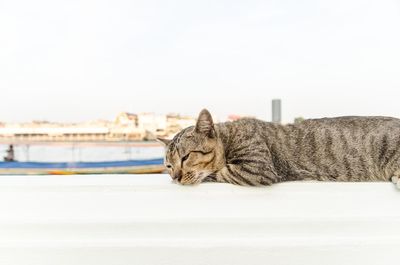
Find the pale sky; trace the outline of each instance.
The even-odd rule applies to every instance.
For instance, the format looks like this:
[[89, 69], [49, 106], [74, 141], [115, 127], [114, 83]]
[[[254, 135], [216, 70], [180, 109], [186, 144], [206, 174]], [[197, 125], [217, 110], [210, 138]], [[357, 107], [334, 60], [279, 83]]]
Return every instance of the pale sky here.
[[0, 121], [24, 121], [43, 119], [55, 121], [81, 121], [99, 119], [113, 119], [120, 111], [165, 113], [172, 112], [195, 115], [205, 107], [222, 120], [229, 114], [253, 115], [270, 120], [270, 99], [279, 98], [283, 99], [283, 118], [287, 123], [297, 116], [312, 117], [347, 115], [384, 115], [400, 117], [400, 0], [302, 0], [250, 1], [214, 0], [210, 1], [114, 0], [101, 1], [77, 0], [56, 1], [0, 0]]

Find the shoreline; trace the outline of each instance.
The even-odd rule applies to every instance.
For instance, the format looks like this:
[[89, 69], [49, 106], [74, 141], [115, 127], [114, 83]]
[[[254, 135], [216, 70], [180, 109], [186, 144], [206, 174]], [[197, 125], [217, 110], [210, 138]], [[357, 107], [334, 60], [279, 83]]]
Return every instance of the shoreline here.
[[0, 140], [0, 145], [26, 145], [31, 146], [31, 145], [54, 146], [109, 146], [121, 146], [142, 147], [159, 147], [163, 145], [156, 141], [53, 141], [34, 141], [12, 140]]

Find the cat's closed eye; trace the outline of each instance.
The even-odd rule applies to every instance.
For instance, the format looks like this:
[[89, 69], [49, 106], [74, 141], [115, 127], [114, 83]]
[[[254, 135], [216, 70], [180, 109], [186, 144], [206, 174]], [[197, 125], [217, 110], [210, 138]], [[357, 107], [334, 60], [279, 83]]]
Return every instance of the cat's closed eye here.
[[181, 161], [182, 159], [182, 163], [188, 159], [190, 154], [189, 152], [188, 154], [183, 157], [182, 157]]
[[213, 150], [209, 151], [205, 151], [197, 150], [196, 151], [192, 151], [198, 153], [199, 153], [203, 155], [206, 155], [211, 153], [212, 151]]

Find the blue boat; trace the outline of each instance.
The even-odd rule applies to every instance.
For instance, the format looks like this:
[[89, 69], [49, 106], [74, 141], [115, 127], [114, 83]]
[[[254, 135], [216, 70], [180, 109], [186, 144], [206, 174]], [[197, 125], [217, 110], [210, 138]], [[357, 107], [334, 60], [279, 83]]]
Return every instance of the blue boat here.
[[0, 175], [59, 175], [82, 174], [134, 174], [157, 173], [162, 173], [165, 169], [162, 158], [154, 158], [156, 159], [137, 160], [115, 161], [91, 162], [45, 162], [0, 162]]

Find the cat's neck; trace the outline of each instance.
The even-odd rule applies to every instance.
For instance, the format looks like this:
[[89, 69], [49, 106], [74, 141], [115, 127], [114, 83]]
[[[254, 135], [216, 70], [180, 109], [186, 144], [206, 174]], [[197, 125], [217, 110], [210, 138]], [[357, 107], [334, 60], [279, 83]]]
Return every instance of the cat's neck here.
[[229, 157], [233, 148], [235, 140], [235, 134], [236, 126], [234, 126], [233, 122], [225, 122], [223, 123], [219, 123], [215, 125], [215, 128], [217, 132], [217, 134], [222, 143], [224, 149], [225, 155], [225, 157]]
[[[252, 145], [257, 142], [265, 142], [265, 147], [267, 148], [271, 139], [275, 137], [275, 133], [270, 133], [279, 129], [284, 130], [285, 126], [255, 119], [244, 119], [239, 121], [219, 123], [215, 125], [215, 128], [224, 148], [225, 156], [227, 159], [237, 157], [237, 150], [242, 150], [247, 147], [252, 148]], [[276, 138], [271, 140], [276, 141]]]

